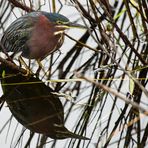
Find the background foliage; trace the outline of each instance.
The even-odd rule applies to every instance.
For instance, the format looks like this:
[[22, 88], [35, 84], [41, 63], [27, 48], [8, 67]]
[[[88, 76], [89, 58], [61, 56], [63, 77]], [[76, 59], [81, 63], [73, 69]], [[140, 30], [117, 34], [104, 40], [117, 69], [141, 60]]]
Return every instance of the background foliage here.
[[[148, 142], [147, 138], [148, 134], [148, 121], [147, 117], [148, 113], [148, 83], [148, 12], [148, 2], [144, 0], [128, 0], [118, 1], [98, 0], [84, 0], [82, 1], [74, 0], [0, 0], [0, 31], [1, 35], [13, 20], [26, 13], [36, 10], [41, 10], [54, 12], [58, 12], [67, 16], [71, 20], [77, 21], [89, 28], [86, 30], [69, 30], [65, 36], [65, 43], [59, 51], [46, 58], [43, 62], [44, 71], [40, 70], [40, 77], [48, 85], [54, 87], [56, 91], [64, 95], [61, 99], [65, 109], [65, 125], [77, 133], [85, 135], [91, 138], [91, 141], [81, 141], [73, 139], [59, 140], [55, 141], [40, 135], [32, 133], [28, 130], [22, 133], [22, 128], [9, 113], [7, 119], [2, 118], [0, 122], [0, 142], [8, 147], [56, 147], [70, 148], [111, 147], [145, 147]], [[5, 104], [2, 108], [0, 116], [3, 116], [8, 109]], [[31, 67], [34, 72], [37, 68], [37, 63], [32, 60]]]

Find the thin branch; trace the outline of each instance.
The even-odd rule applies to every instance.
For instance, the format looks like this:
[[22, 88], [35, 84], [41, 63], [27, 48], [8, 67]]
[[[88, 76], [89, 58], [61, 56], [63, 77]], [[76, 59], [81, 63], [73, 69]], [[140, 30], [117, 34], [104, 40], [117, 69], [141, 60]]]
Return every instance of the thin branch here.
[[16, 0], [7, 0], [14, 5], [16, 7], [20, 8], [25, 11], [28, 12], [36, 11], [34, 10], [33, 9], [29, 7], [24, 5]]
[[80, 74], [77, 73], [76, 76], [79, 78], [85, 79], [87, 81], [94, 84], [98, 87], [101, 88], [107, 92], [108, 92], [114, 95], [115, 96], [116, 96], [127, 103], [127, 104], [131, 104], [134, 108], [141, 110], [141, 112], [142, 112], [147, 115], [148, 115], [148, 110], [147, 110], [141, 106], [134, 102], [128, 99], [118, 92], [113, 89], [108, 87], [105, 85], [98, 82], [98, 83], [93, 80], [93, 79], [85, 77]]

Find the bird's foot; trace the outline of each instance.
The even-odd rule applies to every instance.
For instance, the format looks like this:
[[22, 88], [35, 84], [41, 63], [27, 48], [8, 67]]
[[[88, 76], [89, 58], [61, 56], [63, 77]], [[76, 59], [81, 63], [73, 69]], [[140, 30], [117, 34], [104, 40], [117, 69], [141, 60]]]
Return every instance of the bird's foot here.
[[26, 69], [26, 74], [22, 74], [23, 76], [28, 77], [31, 75], [33, 75], [32, 71], [30, 69]]
[[19, 57], [20, 67], [22, 66], [20, 65], [24, 65], [24, 66], [26, 70], [26, 74], [21, 74], [24, 76], [28, 77], [29, 75], [33, 75], [33, 73], [29, 67], [25, 62], [21, 56]]

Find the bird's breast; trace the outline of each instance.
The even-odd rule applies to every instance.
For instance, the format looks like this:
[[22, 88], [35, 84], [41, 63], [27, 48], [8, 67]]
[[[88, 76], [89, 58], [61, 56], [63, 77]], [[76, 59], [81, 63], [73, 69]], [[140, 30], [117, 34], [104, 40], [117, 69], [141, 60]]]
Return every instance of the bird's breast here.
[[33, 58], [38, 59], [38, 58], [42, 59], [46, 57], [46, 56], [60, 48], [63, 42], [63, 33], [55, 35], [55, 32], [59, 31], [55, 28], [54, 24], [50, 23], [48, 22], [50, 21], [45, 20], [41, 22], [41, 19], [34, 27], [30, 38], [27, 43], [30, 50], [30, 58]]

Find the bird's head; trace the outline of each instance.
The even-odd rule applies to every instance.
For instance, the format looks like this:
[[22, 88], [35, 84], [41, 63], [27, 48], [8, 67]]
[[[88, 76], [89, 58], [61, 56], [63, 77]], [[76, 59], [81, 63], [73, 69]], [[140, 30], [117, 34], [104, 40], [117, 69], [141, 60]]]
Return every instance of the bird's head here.
[[76, 134], [71, 132], [62, 124], [58, 125], [60, 124], [54, 124], [52, 128], [52, 132], [51, 132], [48, 134], [46, 135], [53, 139], [60, 139], [73, 138], [77, 139], [90, 140], [89, 138], [79, 135]]
[[84, 29], [85, 28], [86, 30], [86, 27], [82, 25], [78, 24], [74, 22], [72, 22], [66, 17], [65, 16], [58, 13], [54, 13], [42, 12], [43, 15], [47, 17], [49, 21], [50, 21], [54, 24], [56, 28], [59, 28], [59, 30], [64, 31], [65, 29], [74, 28], [79, 28], [82, 29], [80, 28]]

